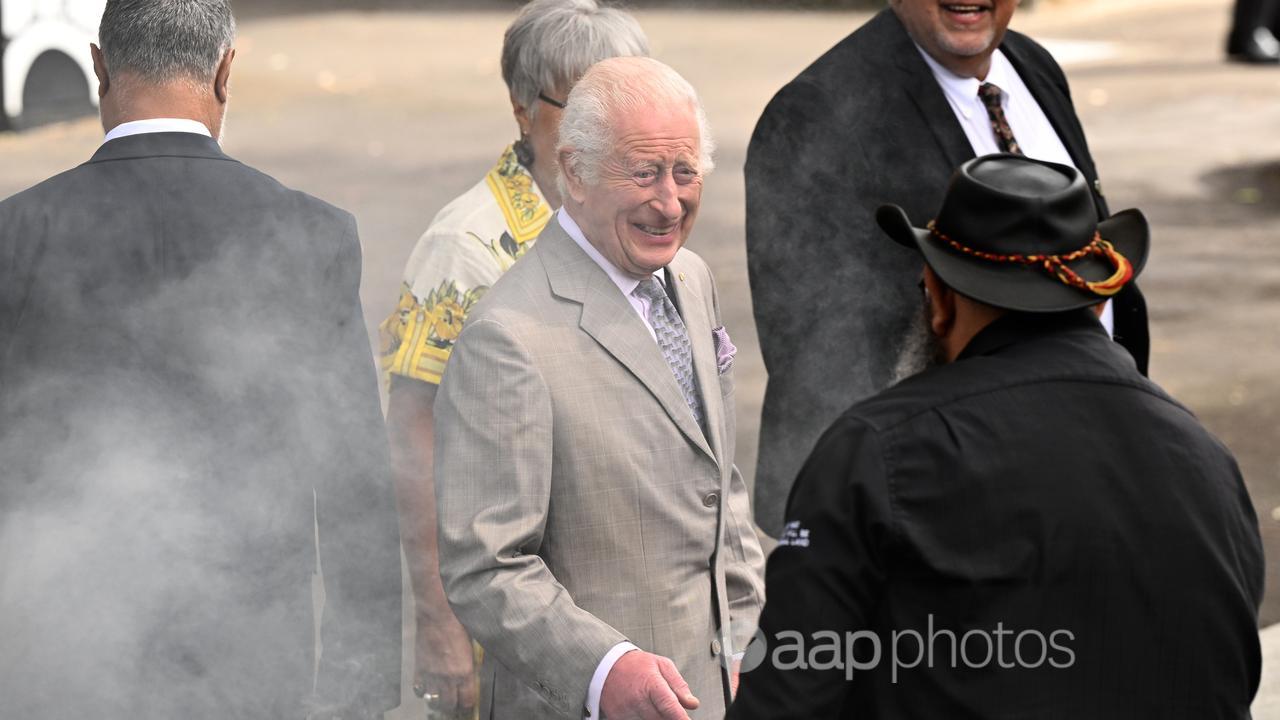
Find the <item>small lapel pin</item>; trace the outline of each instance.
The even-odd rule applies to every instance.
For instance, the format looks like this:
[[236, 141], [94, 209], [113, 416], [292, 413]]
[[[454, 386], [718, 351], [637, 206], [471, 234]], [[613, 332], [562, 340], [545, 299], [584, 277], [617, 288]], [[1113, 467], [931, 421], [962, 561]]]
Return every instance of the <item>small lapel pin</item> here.
[[682, 273], [678, 273], [678, 277], [679, 281], [684, 282], [685, 280], [685, 274], [681, 272]]

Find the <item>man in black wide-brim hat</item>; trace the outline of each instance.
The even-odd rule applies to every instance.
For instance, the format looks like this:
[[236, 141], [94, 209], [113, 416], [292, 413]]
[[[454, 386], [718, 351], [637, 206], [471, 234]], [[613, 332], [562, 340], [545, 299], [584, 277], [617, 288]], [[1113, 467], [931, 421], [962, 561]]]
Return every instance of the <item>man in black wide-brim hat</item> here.
[[922, 310], [917, 330], [903, 346], [899, 384], [849, 409], [823, 436], [801, 472], [789, 502], [785, 532], [767, 567], [767, 603], [756, 640], [744, 656], [741, 691], [729, 715], [734, 720], [765, 718], [1246, 718], [1258, 684], [1261, 660], [1256, 625], [1264, 568], [1256, 518], [1235, 461], [1189, 412], [1139, 373], [1131, 356], [1105, 333], [1091, 307], [1131, 282], [1144, 266], [1150, 245], [1147, 222], [1138, 210], [1125, 211], [1098, 222], [1083, 176], [1069, 167], [1005, 154], [972, 159], [956, 171], [936, 219], [919, 228], [896, 206], [882, 206], [876, 219], [890, 237], [924, 256]]

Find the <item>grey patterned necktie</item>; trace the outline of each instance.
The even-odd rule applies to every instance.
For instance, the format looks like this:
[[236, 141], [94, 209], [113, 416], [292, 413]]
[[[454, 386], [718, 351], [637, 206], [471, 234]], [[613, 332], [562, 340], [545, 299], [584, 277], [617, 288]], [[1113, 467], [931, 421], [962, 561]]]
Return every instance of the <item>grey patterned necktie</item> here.
[[664, 289], [652, 275], [639, 282], [633, 294], [648, 301], [648, 319], [655, 332], [657, 343], [680, 388], [685, 399], [700, 427], [704, 429], [701, 402], [697, 392], [692, 360], [691, 345], [685, 325]]

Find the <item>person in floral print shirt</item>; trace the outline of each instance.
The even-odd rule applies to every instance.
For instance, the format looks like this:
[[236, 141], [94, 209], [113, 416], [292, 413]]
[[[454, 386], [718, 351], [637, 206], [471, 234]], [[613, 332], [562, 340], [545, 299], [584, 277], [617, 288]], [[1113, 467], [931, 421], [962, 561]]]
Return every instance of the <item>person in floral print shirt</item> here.
[[561, 201], [556, 186], [556, 147], [562, 104], [576, 80], [597, 61], [616, 56], [648, 55], [648, 41], [635, 19], [621, 10], [601, 6], [594, 0], [535, 0], [527, 4], [505, 34], [501, 63], [520, 137], [502, 153], [483, 179], [440, 211], [416, 245], [407, 264], [400, 300], [394, 312], [380, 326], [382, 367], [389, 386], [388, 423], [399, 504], [401, 534], [414, 591], [416, 624], [414, 689], [437, 717], [472, 718], [478, 693], [472, 643], [450, 609], [439, 578], [436, 544], [436, 517], [432, 455], [434, 436], [432, 406], [451, 351], [468, 314], [489, 287], [531, 247]]

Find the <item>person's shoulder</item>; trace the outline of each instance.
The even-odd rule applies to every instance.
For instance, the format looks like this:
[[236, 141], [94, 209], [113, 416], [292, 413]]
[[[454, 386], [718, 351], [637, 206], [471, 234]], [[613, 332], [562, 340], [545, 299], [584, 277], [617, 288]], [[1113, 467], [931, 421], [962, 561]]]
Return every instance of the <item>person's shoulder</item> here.
[[462, 273], [473, 283], [491, 284], [501, 275], [503, 269], [488, 245], [499, 241], [506, 229], [505, 220], [484, 179], [446, 204], [433, 218], [415, 244], [405, 270], [406, 282], [422, 276], [432, 277]]
[[850, 76], [871, 71], [887, 60], [884, 50], [893, 44], [904, 31], [892, 10], [885, 8], [823, 53], [801, 72], [792, 82], [796, 84], [808, 83], [822, 85], [834, 82], [847, 82]]
[[424, 236], [445, 237], [459, 237], [469, 232], [479, 232], [502, 228], [504, 223], [500, 208], [485, 178], [481, 179], [467, 190], [449, 201], [432, 219]]
[[1002, 46], [1012, 48], [1018, 51], [1025, 51], [1032, 52], [1041, 57], [1052, 59], [1052, 56], [1044, 46], [1026, 34], [1012, 29], [1008, 29], [1003, 39]]
[[537, 326], [545, 320], [544, 315], [553, 296], [544, 261], [536, 246], [501, 274], [471, 311], [468, 317], [468, 322], [484, 320], [492, 321], [513, 329], [526, 325]]
[[0, 201], [0, 217], [10, 218], [17, 215], [34, 210], [45, 210], [65, 199], [67, 194], [73, 193], [78, 180], [83, 177], [86, 166], [82, 164], [59, 173]]
[[242, 181], [262, 197], [282, 206], [291, 206], [307, 217], [322, 221], [330, 221], [344, 225], [354, 225], [354, 216], [347, 211], [306, 192], [292, 188], [265, 172], [237, 160], [233, 167], [244, 176]]
[[[910, 41], [891, 10], [886, 8], [826, 51], [774, 94], [762, 114], [751, 144], [778, 140], [796, 132], [795, 123], [830, 124], [841, 125], [865, 103], [878, 102], [876, 94], [865, 90], [894, 82], [896, 66], [892, 58], [901, 43]], [[845, 133], [843, 125], [838, 130], [833, 132]]]
[[677, 273], [683, 273], [697, 275], [700, 281], [711, 279], [711, 271], [705, 260], [695, 252], [682, 246], [669, 264], [670, 269]]
[[505, 230], [505, 222], [500, 209], [492, 193], [483, 180], [449, 202], [435, 215], [415, 245], [413, 256], [433, 257], [436, 262], [441, 261], [441, 254], [467, 253], [480, 254], [487, 253], [482, 242], [498, 238]]
[[[864, 425], [878, 432], [888, 430], [922, 413], [954, 400], [960, 395], [959, 389], [965, 385], [958, 376], [964, 374], [956, 371], [960, 364], [947, 364], [933, 367], [914, 376], [905, 379], [849, 407], [841, 416], [841, 422]], [[970, 392], [983, 391], [970, 384], [965, 390]]]
[[1023, 64], [1029, 64], [1038, 69], [1051, 73], [1057, 78], [1065, 76], [1057, 61], [1049, 51], [1041, 44], [1029, 36], [1011, 29], [1007, 31], [1001, 45], [1001, 50], [1015, 62], [1019, 61]]

